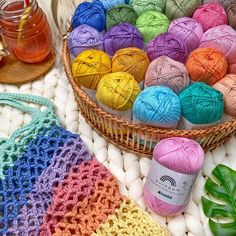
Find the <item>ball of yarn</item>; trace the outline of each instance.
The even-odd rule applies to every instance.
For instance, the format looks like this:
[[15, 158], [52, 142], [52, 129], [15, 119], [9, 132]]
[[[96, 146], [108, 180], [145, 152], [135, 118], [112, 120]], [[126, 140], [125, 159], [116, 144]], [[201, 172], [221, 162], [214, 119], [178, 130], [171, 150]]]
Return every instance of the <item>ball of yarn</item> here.
[[166, 1], [164, 0], [154, 0], [156, 1], [150, 0], [133, 0], [133, 7], [137, 14], [140, 15], [143, 13], [151, 10], [159, 12], [163, 12], [165, 8]]
[[170, 22], [168, 18], [163, 14], [156, 11], [149, 11], [145, 12], [137, 18], [136, 25], [139, 30], [142, 34], [144, 38], [145, 43], [147, 43], [151, 40], [158, 35], [162, 33], [167, 32]]
[[194, 82], [200, 81], [204, 82], [209, 85], [212, 85], [224, 77], [227, 71], [228, 66], [227, 61], [223, 53], [215, 49], [209, 48], [200, 48], [195, 50], [190, 54], [190, 55], [186, 63], [186, 66], [189, 72], [190, 77]]
[[106, 16], [106, 29], [108, 30], [112, 27], [121, 23], [125, 23], [126, 22], [135, 25], [136, 21], [138, 17], [137, 15], [131, 6], [130, 6], [123, 4], [124, 5], [119, 5], [112, 8], [107, 11]]
[[221, 25], [223, 26], [218, 26], [214, 28], [210, 29], [203, 34], [200, 44], [200, 47], [203, 47], [214, 48], [223, 52], [227, 59], [229, 65], [228, 72], [232, 74], [236, 74], [236, 34], [235, 30], [231, 27], [226, 25]]
[[106, 22], [105, 10], [102, 3], [98, 0], [94, 0], [92, 3], [88, 2], [84, 2], [79, 5], [76, 9], [74, 14], [72, 18], [72, 25], [74, 29], [80, 25], [85, 24], [86, 24], [96, 29], [100, 32], [104, 30], [105, 28], [105, 20]]
[[172, 21], [169, 27], [169, 32], [174, 34], [175, 35], [184, 42], [187, 48], [187, 51], [190, 52], [198, 48], [201, 38], [203, 34], [203, 30], [201, 24], [193, 19], [188, 17], [182, 17]]
[[128, 23], [123, 23], [113, 27], [105, 34], [104, 39], [104, 48], [107, 53], [111, 56], [113, 56], [117, 50], [124, 48], [135, 47], [142, 49], [144, 48], [144, 45], [142, 36], [139, 31], [136, 27]]
[[[173, 171], [184, 174], [191, 175], [197, 175], [201, 169], [203, 165], [204, 159], [204, 151], [198, 143], [193, 140], [185, 138], [177, 137], [172, 137], [174, 138], [169, 138], [161, 141], [157, 144], [154, 150], [153, 155], [154, 160], [156, 161], [161, 165]], [[166, 203], [151, 194], [147, 187], [145, 183], [144, 190], [144, 199], [148, 206], [155, 212], [161, 215], [168, 216], [173, 216], [182, 213], [186, 208], [188, 204], [182, 205], [174, 205]]]
[[167, 56], [173, 59], [174, 60], [181, 62], [186, 62], [188, 54], [187, 49], [185, 42], [175, 35], [171, 33], [166, 33], [159, 35], [147, 44], [147, 53], [151, 61], [155, 59], [160, 56]]
[[190, 81], [188, 74], [188, 71], [184, 64], [181, 63], [173, 60], [171, 58], [164, 56], [162, 56], [152, 61], [147, 70], [145, 78], [145, 85], [146, 87], [155, 86], [160, 86], [158, 85], [165, 86], [171, 88], [174, 92], [178, 94], [179, 93], [189, 85]]
[[213, 123], [219, 121], [222, 117], [224, 106], [223, 97], [222, 93], [215, 89], [202, 82], [198, 82], [191, 85], [180, 93], [179, 96], [181, 102], [182, 112], [183, 117], [189, 121], [194, 124], [208, 124]]
[[193, 19], [194, 19], [200, 23], [201, 23], [202, 26], [204, 31], [206, 31], [211, 28], [213, 28], [217, 26], [227, 24], [228, 22], [227, 14], [226, 13], [223, 7], [218, 3], [208, 3], [210, 4], [205, 4], [201, 6], [194, 12]]
[[80, 53], [85, 50], [92, 49], [103, 50], [103, 37], [101, 33], [100, 33], [95, 29], [87, 25], [84, 24], [79, 26], [70, 33], [68, 40], [68, 47], [72, 55], [75, 57]]
[[134, 77], [138, 83], [144, 80], [146, 71], [150, 63], [150, 62], [147, 55], [143, 50], [136, 48], [126, 48], [124, 49], [118, 50], [112, 59], [112, 72], [127, 72], [134, 76]]
[[236, 28], [236, 1], [232, 0], [204, 0], [204, 3], [217, 2], [222, 5], [225, 9], [226, 12], [228, 16], [229, 25], [233, 27], [234, 28]]
[[154, 87], [149, 87], [143, 90], [139, 95], [135, 101], [133, 111], [134, 118], [142, 123], [154, 126], [164, 127], [168, 128], [169, 127], [175, 127], [180, 119], [181, 109], [180, 101], [178, 97], [170, 88], [162, 86], [152, 86]]
[[73, 75], [76, 81], [81, 85], [89, 89], [96, 89], [98, 84], [98, 83], [103, 76], [111, 72], [111, 62], [110, 58], [107, 54], [102, 51], [98, 50], [91, 49], [82, 52], [74, 59], [72, 65], [72, 69]]
[[127, 2], [124, 0], [100, 0], [105, 8], [107, 10], [117, 5], [121, 4], [125, 4]]
[[124, 72], [118, 72], [114, 73], [111, 73], [104, 76], [100, 81], [98, 85], [97, 90], [96, 96], [97, 100], [106, 106], [113, 110], [123, 111], [130, 110], [133, 106], [133, 104], [136, 98], [140, 92], [140, 88], [137, 82], [131, 74]]
[[223, 94], [224, 100], [224, 107], [225, 113], [230, 115], [232, 116], [236, 116], [236, 75], [232, 74], [228, 74], [222, 79], [216, 83], [213, 87], [214, 88], [218, 90]]
[[196, 9], [202, 4], [202, 0], [166, 0], [166, 4], [165, 13], [170, 20], [171, 20], [182, 17], [187, 16], [187, 17], [191, 17]]

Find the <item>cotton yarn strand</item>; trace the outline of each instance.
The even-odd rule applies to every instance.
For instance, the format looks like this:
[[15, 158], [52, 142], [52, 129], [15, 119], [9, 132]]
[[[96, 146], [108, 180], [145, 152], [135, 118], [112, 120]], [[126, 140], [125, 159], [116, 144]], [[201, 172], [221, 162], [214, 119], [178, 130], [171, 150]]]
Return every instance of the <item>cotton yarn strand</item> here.
[[[203, 165], [204, 159], [204, 152], [200, 145], [193, 140], [188, 139], [184, 138], [179, 138], [175, 137], [160, 141], [156, 146], [154, 150], [153, 156], [154, 160], [155, 160], [163, 166], [173, 171], [184, 174], [193, 175], [197, 175], [201, 169]], [[182, 205], [174, 205], [168, 204], [159, 199], [151, 194], [145, 184], [144, 189], [144, 199], [148, 206], [155, 212], [161, 215], [168, 216], [173, 216], [182, 213], [186, 208], [188, 204]]]

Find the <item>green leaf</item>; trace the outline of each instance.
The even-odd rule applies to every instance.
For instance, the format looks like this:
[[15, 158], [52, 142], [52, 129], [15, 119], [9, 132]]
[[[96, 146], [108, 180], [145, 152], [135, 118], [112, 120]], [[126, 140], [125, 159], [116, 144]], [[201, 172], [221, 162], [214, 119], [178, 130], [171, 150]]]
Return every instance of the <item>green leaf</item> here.
[[[208, 178], [205, 184], [205, 188], [208, 194], [217, 199], [222, 201], [222, 204], [217, 203], [202, 196], [202, 202], [204, 214], [209, 218], [210, 218], [209, 223], [210, 228], [212, 232], [215, 236], [236, 236], [236, 172], [228, 167], [220, 164], [214, 169], [212, 173], [216, 180], [215, 181], [210, 178]], [[214, 220], [214, 218], [221, 219], [228, 219], [230, 223], [219, 223]]]

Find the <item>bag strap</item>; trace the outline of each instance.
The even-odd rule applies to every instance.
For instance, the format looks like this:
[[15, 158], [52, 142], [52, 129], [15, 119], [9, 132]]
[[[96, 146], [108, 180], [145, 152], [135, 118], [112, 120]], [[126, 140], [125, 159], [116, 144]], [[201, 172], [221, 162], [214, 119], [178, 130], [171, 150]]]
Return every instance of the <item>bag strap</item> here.
[[51, 102], [47, 99], [42, 97], [24, 94], [6, 93], [0, 93], [0, 104], [7, 105], [15, 108], [31, 115], [33, 120], [37, 118], [42, 115], [43, 112], [39, 109], [31, 106], [29, 105], [25, 105], [24, 102], [32, 103], [38, 105], [45, 106], [47, 111], [48, 110], [49, 110], [53, 112], [53, 106]]

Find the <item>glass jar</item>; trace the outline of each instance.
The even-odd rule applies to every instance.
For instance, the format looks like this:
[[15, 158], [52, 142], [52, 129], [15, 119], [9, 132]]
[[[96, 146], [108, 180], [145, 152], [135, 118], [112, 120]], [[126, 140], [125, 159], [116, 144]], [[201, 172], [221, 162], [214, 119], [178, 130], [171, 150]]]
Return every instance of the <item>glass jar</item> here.
[[18, 59], [24, 62], [31, 63], [35, 63], [43, 61], [52, 51], [53, 47], [51, 31], [45, 15], [42, 10], [38, 5], [37, 0], [31, 0], [29, 5], [25, 6], [23, 0], [0, 0], [0, 21], [1, 33], [3, 41], [7, 48], [9, 52], [15, 56]]

